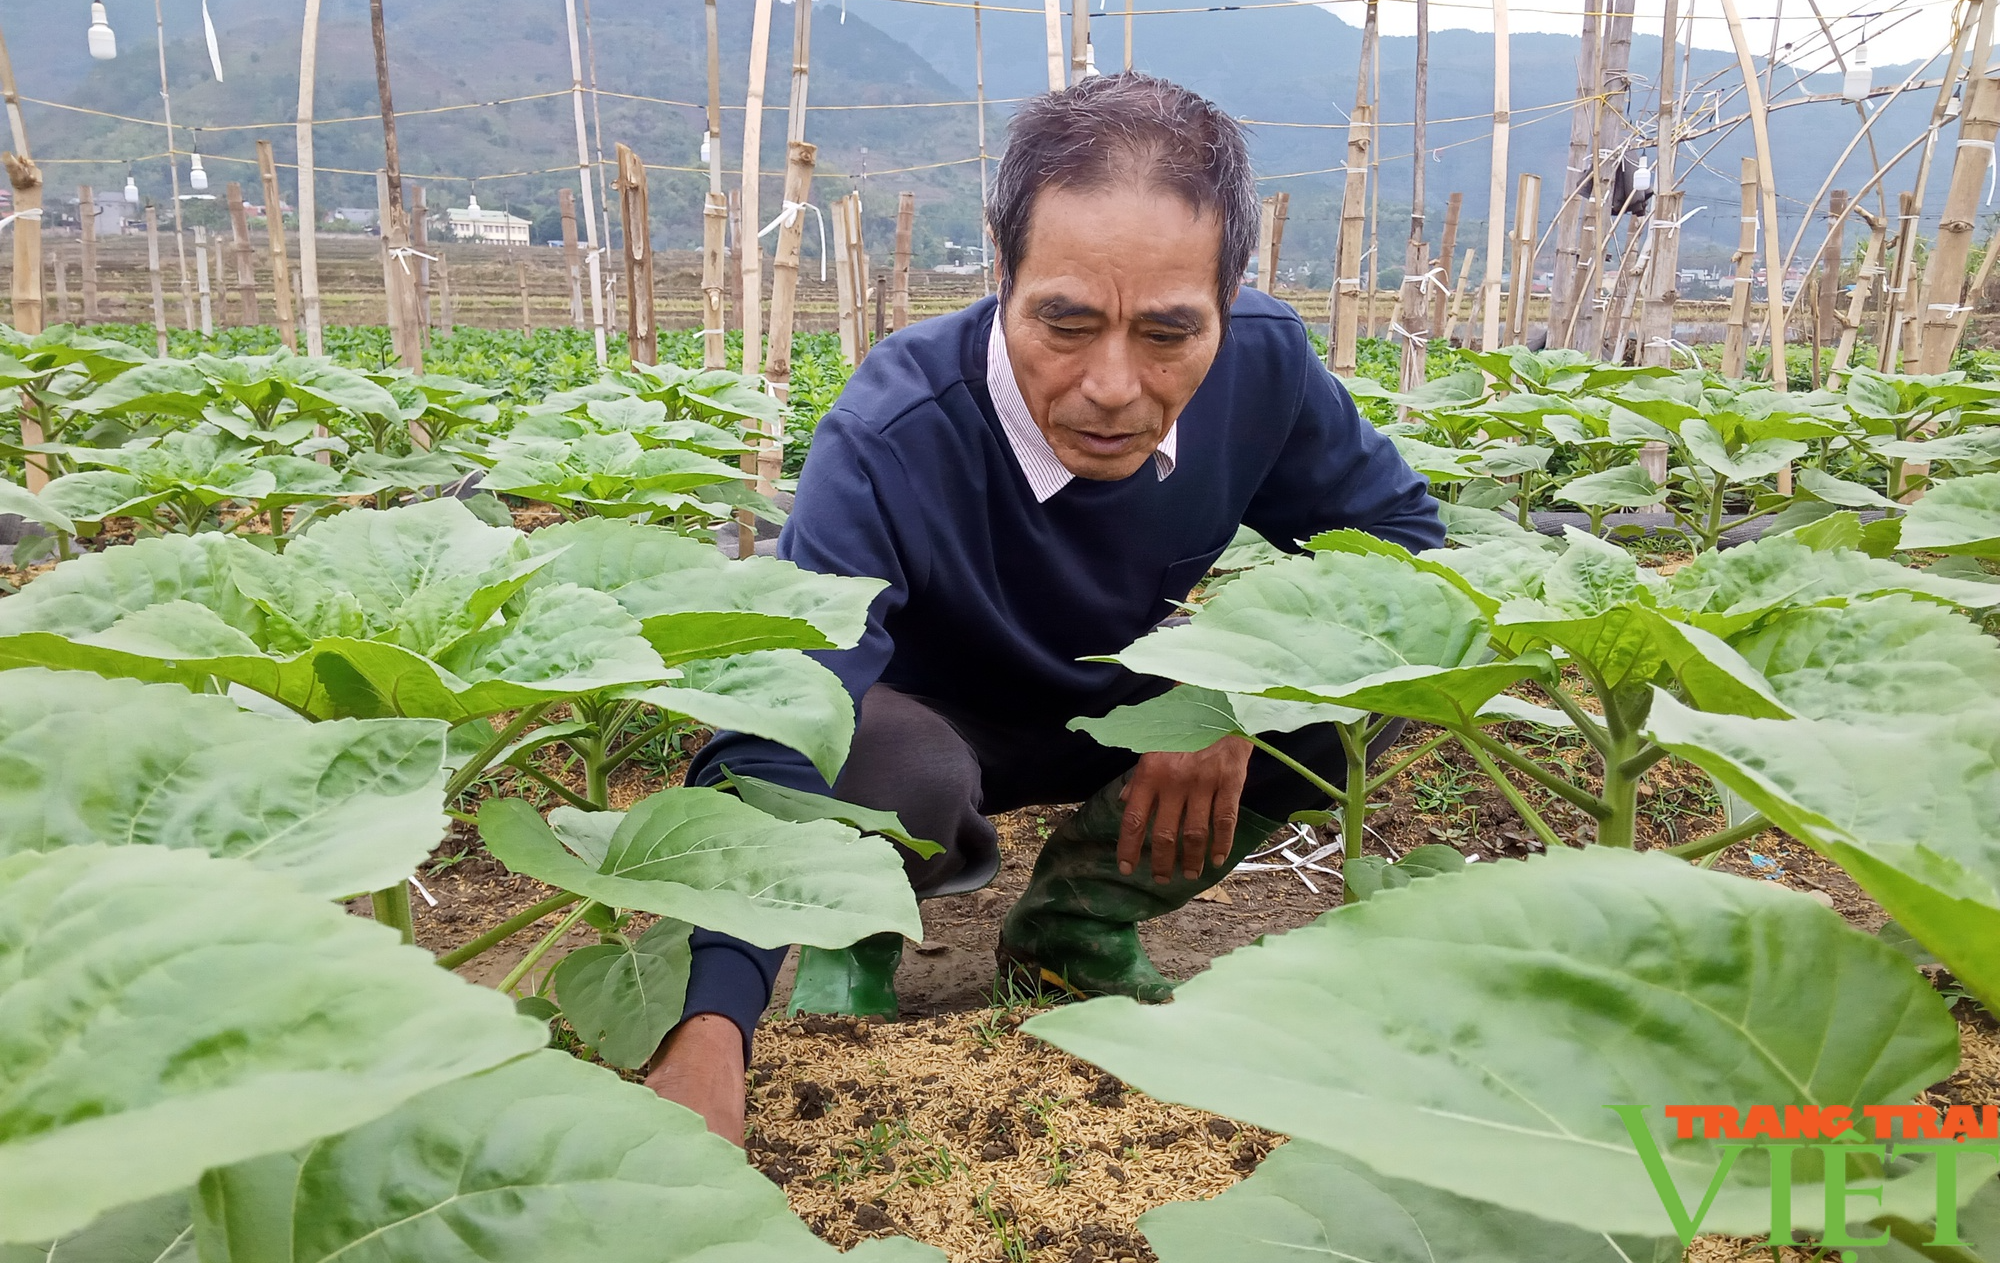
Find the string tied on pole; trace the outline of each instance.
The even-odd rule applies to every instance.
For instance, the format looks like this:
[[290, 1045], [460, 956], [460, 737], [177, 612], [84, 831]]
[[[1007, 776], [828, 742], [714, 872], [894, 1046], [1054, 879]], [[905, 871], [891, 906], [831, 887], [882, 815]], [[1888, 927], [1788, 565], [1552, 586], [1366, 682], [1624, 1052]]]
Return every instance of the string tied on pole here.
[[1696, 215], [1708, 209], [1705, 205], [1693, 209], [1673, 220], [1664, 220], [1656, 219], [1651, 226], [1651, 230], [1657, 232], [1674, 232], [1684, 225]]
[[32, 221], [39, 221], [42, 217], [43, 212], [41, 208], [32, 208], [11, 213], [0, 219], [0, 231], [3, 231], [17, 219]]
[[785, 200], [779, 213], [756, 234], [760, 239], [781, 228], [788, 226], [797, 219], [801, 211], [810, 210], [814, 214], [817, 227], [820, 262], [820, 282], [825, 283], [827, 256], [824, 220], [818, 208], [811, 203]]
[[1419, 293], [1426, 289], [1434, 289], [1440, 294], [1449, 295], [1450, 288], [1443, 278], [1444, 267], [1440, 265], [1432, 268], [1415, 279], [1419, 286]]
[[1669, 336], [1651, 338], [1646, 345], [1650, 347], [1657, 346], [1667, 348], [1670, 354], [1677, 352], [1686, 354], [1690, 360], [1698, 366], [1700, 363], [1699, 356], [1691, 346]]
[[1956, 141], [1956, 148], [1978, 148], [1986, 150], [1989, 156], [1987, 173], [1988, 181], [1985, 204], [1991, 206], [1995, 195], [1996, 168], [2000, 168], [2000, 154], [1996, 154], [1994, 140], [1960, 139]]
[[389, 251], [390, 257], [400, 263], [406, 274], [410, 273], [409, 257], [413, 256], [434, 262], [438, 261], [438, 257], [407, 246], [393, 248]]

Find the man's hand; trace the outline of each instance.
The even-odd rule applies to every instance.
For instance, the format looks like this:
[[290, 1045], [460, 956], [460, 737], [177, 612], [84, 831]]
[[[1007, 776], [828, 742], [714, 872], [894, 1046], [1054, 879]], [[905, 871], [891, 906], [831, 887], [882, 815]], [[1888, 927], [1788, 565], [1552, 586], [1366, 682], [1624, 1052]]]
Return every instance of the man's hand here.
[[710, 1131], [742, 1147], [745, 1141], [746, 1089], [742, 1033], [730, 1019], [709, 1012], [686, 1018], [665, 1039], [645, 1083], [659, 1095], [701, 1114]]
[[1230, 735], [1197, 753], [1143, 753], [1123, 793], [1125, 805], [1117, 853], [1121, 873], [1131, 874], [1137, 865], [1151, 819], [1152, 866], [1156, 883], [1170, 881], [1178, 841], [1183, 875], [1190, 880], [1200, 876], [1205, 860], [1221, 866], [1231, 851], [1251, 747], [1245, 738]]

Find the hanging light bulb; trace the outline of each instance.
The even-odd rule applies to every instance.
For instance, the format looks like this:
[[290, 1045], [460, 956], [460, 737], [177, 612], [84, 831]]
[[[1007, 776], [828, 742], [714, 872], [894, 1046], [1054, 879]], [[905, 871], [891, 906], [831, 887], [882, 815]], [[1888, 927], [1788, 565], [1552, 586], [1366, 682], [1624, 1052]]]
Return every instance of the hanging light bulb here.
[[1084, 77], [1094, 77], [1100, 74], [1095, 61], [1094, 50], [1094, 40], [1086, 40], [1086, 64], [1084, 72]]
[[140, 196], [135, 177], [132, 173], [128, 172], [128, 177], [125, 185], [124, 196], [127, 203], [136, 206], [140, 203]]
[[1963, 83], [1961, 82], [1954, 90], [1946, 105], [1945, 116], [1949, 118], [1955, 118], [1961, 113], [1963, 102]]
[[1632, 191], [1637, 194], [1650, 193], [1654, 186], [1654, 170], [1649, 158], [1642, 156], [1638, 160], [1638, 164], [1632, 176]]
[[700, 144], [699, 159], [704, 166], [711, 162], [712, 145], [712, 135], [705, 131]]
[[199, 192], [207, 189], [209, 185], [208, 177], [205, 171], [200, 154], [196, 152], [191, 157], [190, 185], [192, 189]]
[[116, 40], [115, 33], [109, 24], [104, 4], [99, 0], [93, 0], [91, 7], [91, 20], [87, 34], [88, 49], [91, 57], [97, 60], [110, 60], [116, 58]]
[[1849, 102], [1861, 101], [1868, 96], [1872, 87], [1872, 73], [1869, 66], [1865, 33], [1863, 38], [1849, 62], [1843, 78], [1842, 93], [1843, 99]]

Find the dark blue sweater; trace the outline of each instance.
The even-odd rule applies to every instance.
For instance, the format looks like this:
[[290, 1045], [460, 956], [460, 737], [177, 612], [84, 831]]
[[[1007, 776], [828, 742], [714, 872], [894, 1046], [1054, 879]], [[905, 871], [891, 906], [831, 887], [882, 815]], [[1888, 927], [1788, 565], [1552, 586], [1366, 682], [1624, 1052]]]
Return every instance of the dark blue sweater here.
[[[914, 694], [1025, 719], [1098, 715], [1129, 674], [1121, 665], [1078, 660], [1119, 651], [1167, 617], [1212, 565], [1242, 523], [1287, 551], [1320, 531], [1353, 526], [1416, 550], [1442, 545], [1443, 530], [1426, 482], [1364, 418], [1316, 357], [1294, 309], [1257, 291], [1243, 290], [1212, 369], [1177, 420], [1176, 470], [1162, 481], [1150, 460], [1120, 482], [1075, 480], [1038, 505], [1001, 429], [986, 384], [986, 348], [996, 305], [991, 299], [900, 332], [873, 349], [817, 428], [778, 554], [811, 571], [886, 579], [857, 647], [815, 655], [838, 675], [856, 701], [878, 680]], [[716, 1011], [753, 1025], [781, 957], [701, 932], [687, 1012]], [[765, 739], [722, 732], [698, 756], [688, 782], [714, 783], [722, 767], [821, 794], [830, 790], [805, 757]]]

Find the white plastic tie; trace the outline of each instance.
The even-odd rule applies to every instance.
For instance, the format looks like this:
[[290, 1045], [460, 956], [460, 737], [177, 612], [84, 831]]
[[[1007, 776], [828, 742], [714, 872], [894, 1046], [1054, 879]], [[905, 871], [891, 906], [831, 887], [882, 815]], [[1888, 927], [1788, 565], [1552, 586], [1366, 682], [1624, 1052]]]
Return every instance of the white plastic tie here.
[[1418, 335], [1414, 334], [1400, 325], [1396, 320], [1391, 319], [1388, 324], [1388, 332], [1393, 335], [1399, 336], [1407, 342], [1413, 343], [1418, 341]]
[[1940, 304], [1935, 303], [1927, 305], [1929, 310], [1945, 312], [1949, 316], [1956, 316], [1960, 314], [1970, 312], [1975, 309], [1971, 306], [1965, 306], [1953, 304]]
[[702, 329], [697, 331], [698, 335], [702, 336], [713, 335], [721, 336], [726, 334], [726, 330], [720, 329]]
[[1987, 171], [1988, 185], [1985, 205], [1992, 205], [1995, 193], [1996, 168], [2000, 168], [2000, 153], [1996, 153], [1994, 140], [1960, 139], [1956, 143], [1956, 148], [1980, 148], [1985, 150], [1994, 161], [1989, 162]]
[[412, 247], [393, 247], [389, 252], [391, 257], [400, 263], [406, 274], [410, 272], [409, 258], [413, 256], [433, 262], [437, 261], [437, 256], [425, 253]]
[[1654, 337], [1648, 341], [1647, 346], [1662, 346], [1668, 349], [1670, 353], [1678, 352], [1686, 354], [1690, 360], [1699, 365], [1699, 356], [1691, 346], [1671, 337]]
[[1448, 296], [1450, 292], [1449, 286], [1444, 279], [1444, 269], [1441, 265], [1433, 267], [1416, 279], [1421, 291], [1426, 288], [1435, 289], [1439, 294]]
[[757, 236], [761, 238], [795, 221], [802, 210], [812, 210], [817, 224], [820, 261], [820, 279], [822, 283], [826, 281], [826, 252], [824, 220], [818, 208], [810, 203], [785, 200], [780, 212], [758, 232]]
[[434, 908], [438, 906], [438, 901], [413, 874], [408, 880], [430, 907]]
[[32, 208], [10, 214], [0, 219], [0, 231], [3, 231], [17, 219], [33, 221], [39, 221], [42, 217], [42, 208]]
[[1676, 219], [1670, 221], [1664, 220], [1655, 220], [1652, 226], [1654, 231], [1676, 231], [1683, 226], [1696, 215], [1708, 209], [1705, 205], [1687, 212]]

